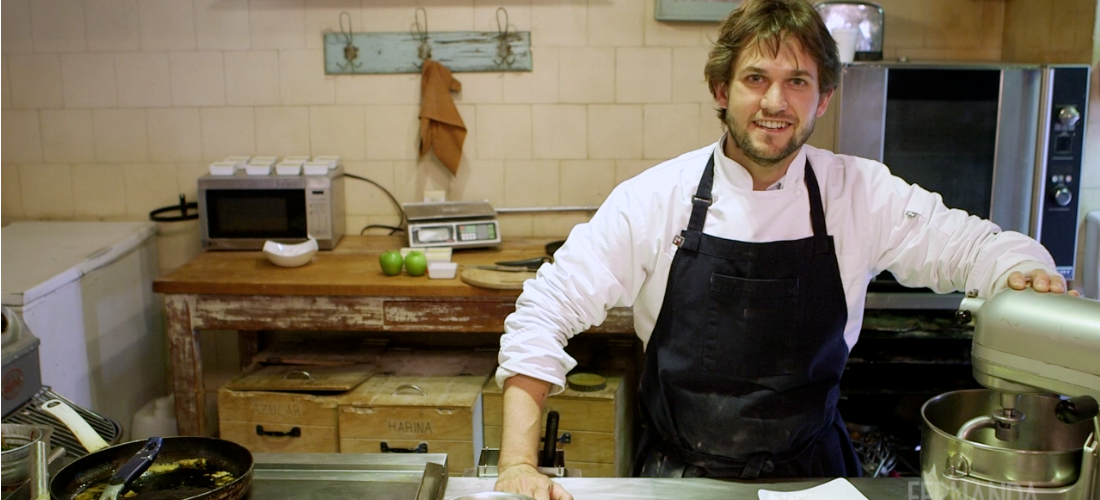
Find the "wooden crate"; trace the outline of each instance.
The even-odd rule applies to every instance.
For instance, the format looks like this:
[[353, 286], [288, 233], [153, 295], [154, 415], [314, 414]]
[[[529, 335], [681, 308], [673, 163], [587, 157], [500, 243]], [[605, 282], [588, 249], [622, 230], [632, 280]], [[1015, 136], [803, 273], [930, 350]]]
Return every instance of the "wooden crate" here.
[[338, 411], [339, 445], [342, 452], [363, 453], [377, 453], [395, 449], [411, 450], [422, 446], [421, 451], [431, 453], [448, 453], [449, 473], [460, 476], [467, 469], [476, 466], [476, 455], [484, 445], [482, 412], [481, 389], [488, 377], [484, 375], [428, 376], [376, 375], [356, 388], [355, 397], [345, 401]]
[[[604, 374], [608, 386], [599, 391], [581, 392], [566, 388], [562, 393], [548, 398], [545, 406], [541, 425], [545, 429], [545, 414], [552, 410], [559, 412], [559, 438], [566, 433], [570, 433], [571, 443], [558, 443], [558, 448], [564, 450], [566, 467], [579, 469], [584, 477], [626, 477], [630, 475], [633, 457], [632, 396], [628, 391], [622, 375]], [[482, 388], [484, 410], [485, 444], [491, 448], [499, 448], [503, 415], [502, 391], [492, 377]]]

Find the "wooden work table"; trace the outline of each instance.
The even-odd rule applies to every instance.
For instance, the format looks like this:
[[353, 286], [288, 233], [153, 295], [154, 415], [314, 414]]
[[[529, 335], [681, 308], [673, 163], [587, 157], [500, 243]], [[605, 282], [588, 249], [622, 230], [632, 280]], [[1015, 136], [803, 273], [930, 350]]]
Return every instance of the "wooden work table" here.
[[[259, 251], [206, 251], [185, 265], [154, 281], [153, 291], [164, 294], [178, 428], [181, 435], [208, 435], [216, 423], [207, 422], [200, 336], [202, 330], [237, 330], [241, 338], [242, 363], [247, 363], [256, 349], [259, 331], [285, 330], [306, 331], [395, 331], [457, 333], [470, 332], [503, 332], [504, 318], [513, 311], [520, 290], [494, 290], [470, 286], [458, 278], [446, 280], [401, 275], [389, 277], [381, 273], [379, 254], [403, 246], [407, 240], [398, 236], [345, 236], [335, 250], [318, 252], [310, 264], [297, 268], [280, 268], [270, 263]], [[461, 265], [482, 265], [546, 255], [544, 246], [551, 239], [507, 238], [499, 248], [456, 250], [451, 260]], [[633, 320], [629, 309], [613, 309], [604, 323], [592, 332], [626, 334], [633, 333]]]

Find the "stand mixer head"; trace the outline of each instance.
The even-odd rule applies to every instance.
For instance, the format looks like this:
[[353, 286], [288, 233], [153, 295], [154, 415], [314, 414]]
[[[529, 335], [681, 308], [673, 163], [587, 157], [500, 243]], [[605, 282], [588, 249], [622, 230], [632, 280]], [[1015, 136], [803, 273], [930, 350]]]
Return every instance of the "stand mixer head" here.
[[1018, 436], [1017, 426], [1027, 417], [1016, 410], [1020, 394], [1058, 394], [1071, 398], [1058, 406], [1058, 418], [1064, 422], [1071, 423], [1095, 417], [1100, 396], [1100, 302], [1061, 294], [1039, 293], [1029, 289], [1021, 291], [1005, 291], [987, 300], [968, 295], [960, 304], [959, 317], [964, 323], [974, 319], [975, 329], [972, 350], [973, 375], [979, 384], [1001, 393], [1001, 409], [989, 415], [999, 440], [1012, 441]]

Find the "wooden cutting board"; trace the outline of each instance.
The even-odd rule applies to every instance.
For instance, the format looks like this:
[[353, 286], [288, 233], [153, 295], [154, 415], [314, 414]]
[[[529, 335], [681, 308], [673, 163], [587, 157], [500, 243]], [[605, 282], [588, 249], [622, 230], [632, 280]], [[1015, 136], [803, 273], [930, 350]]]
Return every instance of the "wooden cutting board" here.
[[463, 268], [460, 274], [460, 279], [466, 283], [475, 286], [492, 289], [522, 289], [524, 280], [532, 279], [536, 276], [536, 272], [517, 272], [497, 271], [473, 268]]
[[286, 365], [272, 365], [233, 380], [224, 386], [228, 389], [239, 391], [297, 391], [344, 392], [352, 389], [372, 376], [377, 369], [375, 365], [355, 364], [357, 365], [333, 366]]

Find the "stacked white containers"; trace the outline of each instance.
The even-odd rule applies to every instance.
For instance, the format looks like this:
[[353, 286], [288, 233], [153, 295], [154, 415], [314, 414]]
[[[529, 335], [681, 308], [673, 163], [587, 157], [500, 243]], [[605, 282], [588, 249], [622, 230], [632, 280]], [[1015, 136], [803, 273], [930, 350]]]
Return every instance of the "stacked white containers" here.
[[157, 275], [156, 225], [146, 222], [16, 222], [2, 228], [2, 302], [21, 315], [29, 328], [41, 341], [40, 355], [43, 384], [80, 405], [104, 415], [126, 426], [135, 412], [146, 402], [168, 392], [166, 356], [161, 298], [152, 292], [152, 281]]

